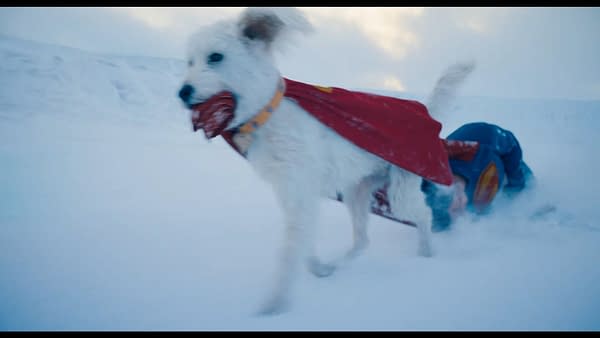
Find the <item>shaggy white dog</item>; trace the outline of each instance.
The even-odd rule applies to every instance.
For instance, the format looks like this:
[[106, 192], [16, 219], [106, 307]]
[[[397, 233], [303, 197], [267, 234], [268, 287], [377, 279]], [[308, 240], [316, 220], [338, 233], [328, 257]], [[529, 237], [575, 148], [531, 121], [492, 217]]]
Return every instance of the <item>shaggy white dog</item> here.
[[[271, 184], [282, 209], [285, 223], [285, 240], [279, 268], [272, 291], [261, 309], [262, 313], [277, 313], [286, 309], [290, 299], [290, 289], [302, 263], [308, 263], [309, 270], [319, 277], [329, 275], [339, 263], [346, 262], [368, 246], [367, 225], [370, 195], [386, 181], [391, 182], [389, 198], [395, 212], [416, 223], [418, 231], [418, 254], [431, 257], [431, 210], [426, 206], [423, 194], [420, 189], [421, 178], [390, 163], [354, 145], [321, 123], [290, 99], [283, 98], [270, 118], [252, 133], [252, 141], [247, 149], [247, 159], [262, 178]], [[288, 39], [288, 33], [311, 31], [311, 26], [299, 11], [291, 8], [265, 9], [251, 8], [244, 11], [237, 20], [222, 21], [202, 29], [190, 38], [187, 58], [188, 70], [179, 96], [190, 109], [221, 92], [226, 91], [232, 93], [236, 104], [234, 115], [224, 128], [232, 128], [250, 120], [272, 100], [282, 77], [274, 63], [272, 52]], [[329, 264], [320, 263], [314, 255], [314, 236], [320, 197], [333, 197], [341, 192], [352, 219], [354, 243], [340, 261]], [[431, 114], [438, 110], [473, 67], [469, 64], [454, 66], [439, 80], [428, 105]]]

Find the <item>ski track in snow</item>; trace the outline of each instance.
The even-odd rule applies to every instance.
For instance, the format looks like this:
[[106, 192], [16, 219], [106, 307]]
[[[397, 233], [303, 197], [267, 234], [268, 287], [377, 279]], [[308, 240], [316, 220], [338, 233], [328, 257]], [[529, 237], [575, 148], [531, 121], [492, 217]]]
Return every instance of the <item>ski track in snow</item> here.
[[[415, 229], [372, 215], [369, 227], [371, 245], [364, 255], [329, 278], [319, 279], [306, 272], [299, 277], [290, 312], [272, 318], [253, 315], [271, 283], [283, 234], [281, 215], [270, 189], [220, 137], [208, 143], [201, 133], [192, 133], [188, 114], [175, 98], [185, 66], [181, 60], [92, 54], [79, 50], [0, 37], [0, 300], [0, 330], [600, 330], [600, 237], [597, 145], [599, 141], [600, 102], [584, 101], [460, 97], [446, 115], [443, 137], [465, 122], [481, 120], [499, 124], [515, 133], [538, 180], [538, 190], [524, 194], [511, 203], [499, 199], [494, 213], [482, 218], [464, 217], [451, 232], [434, 234], [435, 258], [417, 257]], [[322, 200], [317, 250], [325, 260], [336, 256], [351, 244], [351, 227], [344, 206], [334, 201]], [[529, 218], [532, 210], [546, 203], [557, 205], [557, 211], [535, 220]], [[419, 95], [392, 92], [388, 95], [422, 99]]]

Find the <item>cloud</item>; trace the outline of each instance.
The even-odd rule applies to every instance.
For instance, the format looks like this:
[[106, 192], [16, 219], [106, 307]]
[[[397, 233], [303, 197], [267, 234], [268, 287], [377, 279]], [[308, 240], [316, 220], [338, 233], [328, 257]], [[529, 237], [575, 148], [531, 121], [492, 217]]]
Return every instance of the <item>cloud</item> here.
[[111, 9], [112, 11], [124, 13], [132, 18], [141, 22], [152, 28], [167, 31], [171, 31], [183, 33], [193, 30], [199, 26], [209, 24], [226, 17], [231, 17], [242, 11], [244, 7], [175, 7], [171, 8], [155, 7], [116, 7]]
[[453, 9], [450, 13], [458, 27], [477, 34], [488, 35], [498, 33], [498, 29], [502, 28], [502, 23], [510, 20], [510, 16], [514, 9], [510, 8], [487, 8], [467, 8]]
[[317, 25], [321, 27], [330, 27], [331, 23], [339, 25], [340, 23], [355, 26], [378, 47], [383, 51], [394, 58], [400, 59], [406, 54], [407, 50], [418, 43], [418, 37], [411, 31], [405, 28], [406, 23], [418, 19], [422, 14], [425, 9], [418, 7], [411, 8], [409, 7], [388, 7], [336, 8], [307, 7], [302, 8], [313, 21]]
[[401, 91], [405, 91], [405, 87], [404, 86], [398, 78], [394, 76], [386, 76], [385, 78], [384, 76], [383, 84], [384, 88], [392, 90]]
[[[479, 66], [461, 92], [468, 95], [515, 97], [600, 99], [596, 81], [600, 76], [600, 8], [447, 8], [363, 7], [355, 8], [301, 7], [315, 27], [315, 33], [299, 40], [285, 56], [278, 59], [283, 73], [302, 81], [357, 88], [401, 88], [414, 93], [426, 93], [431, 89], [440, 73], [449, 65], [460, 60], [474, 59]], [[74, 8], [0, 7], [0, 34], [73, 47], [96, 52], [124, 55], [146, 55], [182, 59], [187, 38], [200, 26], [237, 15], [243, 8], [196, 7], [184, 8], [154, 7]]]

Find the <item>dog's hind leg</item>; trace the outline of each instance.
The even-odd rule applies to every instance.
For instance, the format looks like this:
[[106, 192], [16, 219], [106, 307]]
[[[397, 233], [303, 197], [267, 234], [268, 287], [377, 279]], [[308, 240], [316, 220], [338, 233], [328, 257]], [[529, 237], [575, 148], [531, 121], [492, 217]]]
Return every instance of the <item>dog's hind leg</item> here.
[[363, 178], [357, 185], [351, 187], [346, 194], [346, 205], [350, 214], [353, 228], [353, 247], [344, 255], [349, 259], [356, 257], [362, 253], [369, 246], [369, 240], [367, 230], [369, 212], [371, 195], [375, 188], [375, 184], [377, 181], [376, 177], [371, 176]]
[[388, 190], [392, 213], [403, 219], [407, 219], [412, 221], [417, 224], [418, 238], [418, 255], [430, 258], [433, 254], [431, 239], [431, 234], [432, 214], [431, 210], [426, 204], [425, 197], [420, 188], [422, 178], [404, 170], [393, 165], [390, 171], [390, 186]]
[[377, 184], [382, 183], [376, 176], [369, 176], [364, 178], [357, 184], [350, 187], [344, 194], [344, 201], [350, 213], [353, 231], [353, 245], [342, 257], [330, 263], [321, 263], [314, 256], [309, 262], [309, 268], [312, 273], [319, 277], [326, 277], [333, 273], [337, 267], [348, 262], [361, 254], [369, 246], [369, 241], [367, 229], [371, 195]]

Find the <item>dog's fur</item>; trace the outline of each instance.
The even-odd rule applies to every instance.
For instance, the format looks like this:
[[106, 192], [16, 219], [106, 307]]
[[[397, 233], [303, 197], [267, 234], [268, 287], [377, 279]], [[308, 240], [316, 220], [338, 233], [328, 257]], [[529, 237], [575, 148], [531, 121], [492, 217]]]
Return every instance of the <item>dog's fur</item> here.
[[[262, 178], [271, 184], [282, 209], [285, 223], [285, 240], [278, 273], [272, 293], [262, 308], [262, 313], [276, 313], [285, 309], [290, 297], [290, 288], [303, 261], [316, 276], [330, 275], [335, 265], [320, 263], [314, 256], [313, 236], [317, 222], [319, 196], [330, 197], [341, 191], [352, 220], [354, 242], [342, 262], [356, 256], [368, 246], [367, 226], [370, 196], [387, 179], [391, 182], [389, 199], [393, 210], [404, 218], [414, 221], [418, 226], [418, 254], [431, 257], [431, 211], [426, 205], [420, 188], [421, 178], [355, 146], [319, 122], [291, 100], [284, 99], [268, 121], [254, 132], [254, 140], [247, 154], [247, 159]], [[189, 67], [183, 84], [193, 86], [194, 93], [185, 104], [189, 106], [202, 102], [222, 90], [227, 90], [235, 94], [237, 105], [234, 118], [226, 128], [231, 128], [249, 120], [271, 100], [281, 75], [274, 64], [272, 51], [287, 39], [288, 33], [311, 30], [310, 25], [298, 10], [288, 8], [275, 10], [252, 8], [245, 10], [236, 21], [222, 21], [205, 28], [191, 37], [188, 54]], [[439, 109], [439, 101], [448, 97], [471, 69], [471, 64], [453, 68], [446, 78], [442, 77], [428, 105]], [[207, 64], [207, 56], [215, 52], [225, 55], [219, 64]]]

